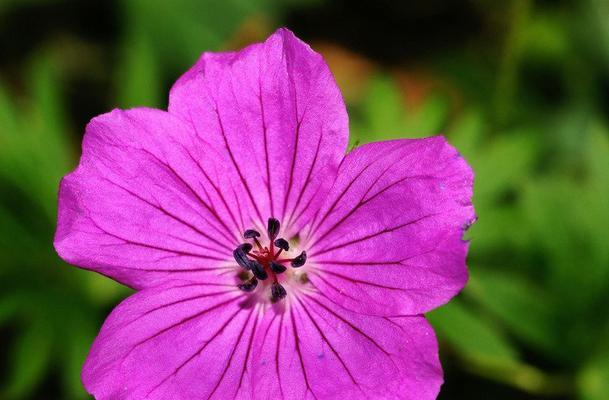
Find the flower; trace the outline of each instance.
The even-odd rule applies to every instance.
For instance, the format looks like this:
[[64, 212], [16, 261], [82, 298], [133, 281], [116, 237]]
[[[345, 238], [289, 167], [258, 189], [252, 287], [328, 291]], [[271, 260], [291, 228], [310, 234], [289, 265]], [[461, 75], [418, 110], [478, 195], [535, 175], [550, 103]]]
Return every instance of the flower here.
[[264, 42], [234, 53], [206, 53], [171, 88], [168, 111], [143, 108], [116, 110], [93, 119], [86, 128], [80, 165], [61, 182], [55, 247], [63, 260], [103, 274], [138, 290], [111, 313], [95, 341], [82, 371], [83, 384], [98, 399], [360, 399], [435, 399], [443, 379], [435, 336], [422, 314], [450, 300], [468, 280], [465, 262], [467, 243], [461, 239], [464, 230], [475, 218], [471, 203], [473, 171], [443, 137], [364, 144], [345, 155], [348, 138], [348, 120], [342, 97], [324, 60], [286, 29], [280, 29]]

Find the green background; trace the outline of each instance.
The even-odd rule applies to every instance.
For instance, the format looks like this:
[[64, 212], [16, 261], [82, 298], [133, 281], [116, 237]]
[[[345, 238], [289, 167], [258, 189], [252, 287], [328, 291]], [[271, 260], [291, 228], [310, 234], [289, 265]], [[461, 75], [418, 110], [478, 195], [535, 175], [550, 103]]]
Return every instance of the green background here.
[[609, 2], [600, 0], [546, 1], [519, 0], [421, 1], [138, 0], [100, 1], [0, 0], [0, 399], [86, 399], [78, 376], [86, 353], [105, 315], [130, 292], [109, 279], [65, 265], [56, 255], [51, 245], [56, 216], [56, 196], [59, 179], [76, 165], [83, 129], [88, 120], [115, 107], [148, 106], [165, 107], [169, 85], [205, 50], [235, 49], [264, 38], [279, 26], [288, 26], [327, 58], [349, 106], [352, 143], [444, 133], [472, 165], [476, 173], [474, 202], [480, 220], [469, 230], [471, 282], [457, 299], [428, 315], [439, 335], [446, 380], [440, 399], [609, 399]]

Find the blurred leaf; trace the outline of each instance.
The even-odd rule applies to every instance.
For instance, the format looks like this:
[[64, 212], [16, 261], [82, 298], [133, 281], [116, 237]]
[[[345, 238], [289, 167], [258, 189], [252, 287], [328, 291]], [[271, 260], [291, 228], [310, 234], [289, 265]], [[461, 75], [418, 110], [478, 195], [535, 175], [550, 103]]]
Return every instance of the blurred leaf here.
[[120, 69], [117, 75], [117, 80], [116, 84], [117, 88], [118, 105], [122, 108], [127, 108], [139, 106], [143, 106], [164, 108], [162, 90], [163, 92], [162, 78], [159, 72], [159, 66], [155, 56], [154, 47], [146, 35], [133, 31], [127, 38], [122, 45], [123, 45]]
[[534, 240], [547, 255], [550, 265], [547, 271], [547, 284], [558, 296], [566, 300], [564, 305], [572, 312], [585, 308], [605, 289], [609, 271], [606, 265], [598, 262], [593, 244], [595, 242], [589, 223], [595, 219], [582, 218], [580, 214], [589, 212], [584, 206], [582, 189], [565, 179], [559, 177], [536, 182], [527, 186], [523, 198], [525, 209], [527, 213], [527, 224], [535, 230]]
[[76, 319], [68, 326], [70, 338], [62, 355], [62, 364], [65, 372], [63, 375], [65, 391], [71, 399], [88, 398], [83, 386], [80, 378], [83, 365], [90, 347], [95, 337], [96, 327], [90, 323], [90, 319]]
[[363, 101], [362, 107], [363, 111], [363, 118], [365, 122], [365, 128], [368, 132], [362, 133], [367, 137], [381, 137], [386, 139], [404, 136], [406, 132], [399, 132], [403, 122], [405, 111], [405, 106], [395, 83], [390, 77], [378, 75], [371, 80], [369, 90]]
[[[10, 96], [4, 87], [0, 85], [0, 232], [0, 319], [11, 324], [21, 322], [15, 339], [2, 345], [10, 348], [13, 359], [7, 371], [8, 376], [2, 391], [4, 398], [23, 398], [36, 391], [59, 357], [62, 367], [57, 378], [65, 380], [64, 391], [71, 398], [82, 398], [85, 394], [79, 381], [79, 371], [93, 336], [93, 332], [100, 322], [102, 308], [91, 304], [87, 290], [85, 273], [69, 269], [60, 262], [52, 247], [52, 239], [56, 215], [56, 199], [59, 180], [73, 164], [68, 129], [64, 113], [57, 61], [52, 54], [44, 52], [34, 59], [28, 71], [28, 96], [21, 98]], [[105, 294], [98, 304], [106, 304], [117, 299]]]
[[20, 335], [15, 342], [12, 349], [13, 361], [7, 386], [3, 391], [8, 399], [15, 399], [22, 398], [33, 392], [43, 376], [50, 361], [53, 337], [46, 324], [41, 320], [36, 320], [24, 331]]
[[454, 300], [448, 304], [426, 315], [442, 339], [449, 343], [463, 358], [479, 362], [504, 363], [514, 363], [518, 357], [517, 352], [512, 345], [497, 329], [464, 306], [458, 300]]
[[447, 135], [451, 144], [468, 160], [476, 156], [485, 132], [485, 124], [483, 115], [479, 110], [471, 108], [464, 111], [457, 120], [453, 122], [447, 131]]
[[19, 297], [12, 295], [0, 297], [0, 325], [3, 325], [5, 321], [13, 317], [17, 313], [19, 304]]
[[377, 75], [372, 79], [367, 93], [364, 97], [362, 103], [358, 105], [360, 113], [355, 115], [351, 122], [351, 142], [359, 141], [364, 142], [406, 138], [416, 138], [440, 134], [446, 120], [448, 109], [448, 105], [444, 98], [437, 94], [429, 96], [415, 109], [408, 109], [404, 103], [402, 96], [394, 80], [387, 76]]
[[469, 160], [476, 174], [474, 193], [476, 204], [495, 202], [509, 190], [517, 188], [524, 183], [531, 173], [538, 151], [538, 142], [534, 136], [524, 132], [496, 137], [485, 146], [479, 149], [477, 154]]
[[473, 299], [496, 317], [515, 335], [535, 347], [550, 351], [562, 345], [556, 335], [557, 330], [554, 321], [554, 315], [558, 310], [551, 297], [540, 288], [535, 286], [531, 282], [520, 276], [513, 270], [508, 270], [501, 272], [487, 268], [476, 267], [478, 268], [470, 268], [470, 281], [465, 290], [465, 294]]
[[603, 352], [599, 353], [586, 365], [582, 369], [577, 378], [578, 380], [579, 398], [582, 400], [605, 400], [609, 398], [609, 349], [607, 349]]
[[28, 106], [17, 110], [4, 95], [0, 96], [1, 105], [6, 106], [8, 111], [21, 118], [17, 120], [3, 113], [2, 120], [7, 122], [8, 129], [0, 131], [0, 140], [4, 143], [1, 150], [4, 166], [1, 176], [28, 193], [30, 199], [45, 210], [49, 221], [55, 220], [55, 197], [60, 177], [68, 170], [70, 164], [69, 147], [66, 140], [67, 132], [54, 62], [45, 54], [33, 63], [30, 74], [32, 99]]
[[197, 59], [202, 51], [217, 50], [224, 41], [232, 34], [239, 23], [252, 14], [261, 10], [269, 10], [276, 2], [265, 0], [254, 2], [247, 0], [176, 0], [169, 2], [162, 0], [122, 0], [123, 9], [130, 28], [146, 36], [148, 43], [154, 43], [154, 48], [157, 53], [156, 63], [172, 68], [176, 67], [183, 68], [192, 63]]

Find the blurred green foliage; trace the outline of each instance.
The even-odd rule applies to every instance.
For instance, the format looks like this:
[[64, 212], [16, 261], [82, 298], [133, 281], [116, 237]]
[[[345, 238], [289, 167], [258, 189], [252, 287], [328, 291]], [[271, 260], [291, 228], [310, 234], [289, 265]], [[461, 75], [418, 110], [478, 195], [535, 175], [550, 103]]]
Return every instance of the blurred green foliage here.
[[[470, 2], [490, 37], [476, 37], [453, 48], [432, 49], [414, 65], [407, 63], [385, 67], [382, 60], [373, 60], [366, 76], [363, 94], [348, 99], [351, 119], [352, 144], [402, 137], [420, 137], [443, 132], [477, 172], [474, 201], [479, 219], [466, 234], [470, 240], [470, 283], [457, 299], [428, 315], [441, 340], [447, 382], [441, 398], [543, 398], [599, 400], [609, 399], [609, 97], [609, 4], [601, 0], [558, 2], [518, 0], [498, 3], [480, 0]], [[216, 50], [255, 41], [304, 10], [324, 10], [326, 1], [179, 0], [174, 2], [127, 0], [111, 3], [118, 30], [99, 42], [82, 36], [78, 29], [38, 38], [18, 54], [20, 61], [0, 61], [0, 126], [0, 362], [0, 398], [86, 398], [79, 379], [81, 365], [100, 324], [114, 304], [130, 292], [109, 280], [62, 264], [52, 249], [58, 180], [76, 164], [82, 121], [113, 107], [165, 106], [168, 86], [205, 50]], [[0, 2], [0, 28], [22, 11], [60, 7], [60, 14], [70, 2], [34, 0]], [[102, 94], [90, 96], [103, 106], [92, 110], [73, 105], [71, 88], [90, 90], [73, 76], [94, 82], [93, 88], [103, 88]], [[337, 76], [352, 65], [339, 60], [330, 64]], [[313, 36], [332, 41], [332, 33]], [[476, 384], [464, 388], [463, 380]]]

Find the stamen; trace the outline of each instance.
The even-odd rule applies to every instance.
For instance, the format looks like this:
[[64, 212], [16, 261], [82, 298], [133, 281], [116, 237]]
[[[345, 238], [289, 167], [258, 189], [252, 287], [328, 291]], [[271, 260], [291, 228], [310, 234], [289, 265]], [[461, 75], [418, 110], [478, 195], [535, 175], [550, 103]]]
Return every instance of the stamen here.
[[302, 251], [300, 255], [294, 258], [291, 263], [292, 267], [297, 268], [302, 266], [306, 263], [307, 257], [306, 251]]
[[251, 262], [252, 264], [252, 261], [248, 259], [247, 255], [243, 248], [242, 247], [243, 245], [238, 246], [233, 252], [233, 255], [238, 265], [247, 270], [250, 270], [252, 267]]
[[249, 253], [252, 250], [253, 246], [251, 244], [247, 243], [244, 243], [239, 246], [245, 253]]
[[278, 238], [280, 239], [275, 240], [274, 245], [283, 250], [288, 251], [289, 249], [289, 245], [288, 241], [282, 238]]
[[271, 270], [277, 274], [279, 274], [285, 272], [287, 268], [281, 264], [278, 263], [274, 261], [272, 261], [271, 260], [270, 265]]
[[268, 275], [263, 266], [257, 261], [250, 260], [249, 265], [250, 263], [251, 270], [257, 279], [264, 280], [268, 278]]
[[238, 285], [238, 288], [243, 291], [247, 292], [251, 292], [257, 287], [258, 281], [256, 278], [257, 277], [253, 277], [247, 281], [243, 283]]
[[[242, 236], [250, 242], [239, 244], [232, 253], [237, 263], [242, 269], [238, 274], [240, 281], [237, 285], [239, 289], [245, 292], [255, 291], [260, 282], [271, 278], [268, 283], [261, 285], [266, 289], [271, 286], [271, 300], [274, 304], [287, 296], [286, 290], [279, 282], [279, 275], [287, 271], [288, 261], [294, 269], [303, 266], [307, 260], [307, 255], [304, 250], [297, 256], [293, 258], [282, 258], [281, 254], [290, 250], [290, 242], [284, 238], [278, 236], [281, 229], [281, 225], [278, 219], [272, 217], [268, 219], [267, 232], [269, 242], [263, 246], [260, 241], [261, 235], [259, 231], [252, 229], [245, 230]], [[304, 272], [297, 272], [286, 279], [295, 279], [303, 284], [309, 280]], [[294, 236], [296, 242], [291, 244], [298, 246], [298, 236]]]
[[272, 284], [271, 289], [271, 300], [272, 302], [276, 302], [286, 297], [287, 293], [284, 287], [280, 284], [276, 282]]
[[280, 222], [275, 218], [269, 218], [268, 221], [268, 226], [267, 231], [269, 238], [272, 241], [276, 238], [279, 232], [280, 228]]
[[245, 231], [243, 235], [245, 239], [248, 239], [260, 237], [260, 233], [258, 231], [251, 229], [249, 229]]

